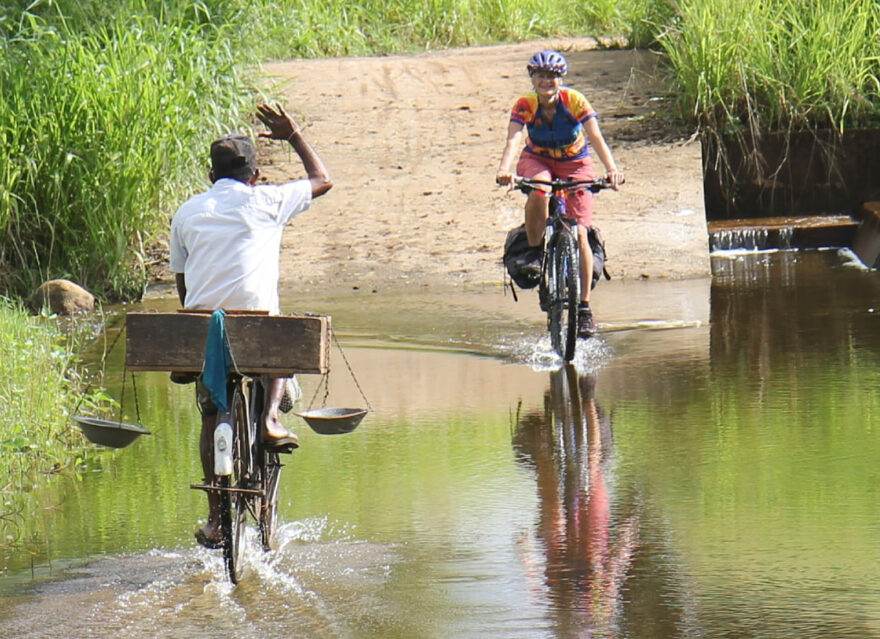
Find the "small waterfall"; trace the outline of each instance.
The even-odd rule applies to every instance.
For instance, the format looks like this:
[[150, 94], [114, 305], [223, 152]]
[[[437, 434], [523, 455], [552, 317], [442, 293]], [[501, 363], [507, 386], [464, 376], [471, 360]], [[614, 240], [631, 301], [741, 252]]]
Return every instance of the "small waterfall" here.
[[710, 252], [732, 250], [760, 251], [773, 249], [788, 250], [809, 248], [850, 247], [860, 223], [847, 214], [826, 214], [811, 216], [796, 216], [717, 221], [708, 223]]
[[794, 229], [791, 227], [783, 227], [778, 230], [778, 240], [777, 244], [779, 249], [792, 249], [792, 240], [794, 233]]
[[[710, 235], [710, 251], [738, 249], [757, 250], [768, 249], [769, 230], [761, 228], [740, 228], [742, 229], [727, 230], [719, 231]], [[791, 229], [789, 229], [789, 238]]]

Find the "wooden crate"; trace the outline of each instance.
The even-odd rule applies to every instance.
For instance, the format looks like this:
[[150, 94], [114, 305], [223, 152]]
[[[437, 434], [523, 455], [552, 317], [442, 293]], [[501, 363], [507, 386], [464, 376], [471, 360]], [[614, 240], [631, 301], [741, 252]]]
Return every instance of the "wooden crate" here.
[[[274, 316], [241, 312], [227, 314], [225, 318], [226, 331], [232, 357], [238, 370], [250, 375], [263, 374], [286, 376], [294, 374], [323, 374], [329, 371], [330, 316]], [[126, 317], [126, 368], [136, 371], [198, 372], [202, 370], [206, 339], [211, 318], [210, 314], [182, 312], [129, 312]]]

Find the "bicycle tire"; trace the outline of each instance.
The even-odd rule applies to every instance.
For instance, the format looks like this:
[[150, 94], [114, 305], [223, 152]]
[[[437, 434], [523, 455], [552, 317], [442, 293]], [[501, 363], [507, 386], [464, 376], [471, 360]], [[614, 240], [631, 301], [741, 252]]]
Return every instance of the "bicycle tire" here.
[[235, 550], [232, 510], [233, 506], [231, 501], [230, 480], [229, 476], [223, 476], [218, 478], [219, 487], [220, 515], [220, 523], [222, 544], [224, 564], [226, 568], [230, 581], [235, 584], [237, 583], [237, 576], [235, 562]]
[[566, 229], [559, 229], [554, 234], [550, 254], [550, 264], [548, 300], [548, 327], [553, 348], [565, 362], [571, 361], [575, 353], [577, 333], [577, 309], [580, 292], [576, 245], [571, 233]]
[[[246, 397], [242, 390], [241, 385], [237, 383], [234, 388], [230, 411], [231, 426], [233, 431], [233, 474], [231, 478], [223, 478], [236, 489], [245, 490], [252, 488], [251, 481], [253, 473], [253, 444], [254, 440]], [[224, 528], [224, 554], [228, 574], [231, 582], [237, 585], [243, 572], [245, 543], [245, 533], [249, 506], [248, 501], [256, 498], [246, 493], [223, 491], [226, 500], [223, 508]]]
[[264, 450], [262, 457], [262, 469], [263, 485], [265, 492], [265, 497], [262, 502], [259, 521], [263, 551], [269, 551], [275, 548], [276, 542], [276, 535], [278, 511], [278, 497], [280, 474], [282, 466], [277, 452]]
[[[255, 516], [258, 520], [262, 546], [264, 551], [269, 551], [275, 548], [275, 536], [277, 525], [279, 480], [282, 465], [277, 452], [265, 449], [259, 443], [254, 449], [254, 459], [259, 461], [255, 465], [255, 478], [264, 495], [258, 505]], [[265, 388], [262, 383], [255, 382], [251, 394], [251, 422], [254, 433], [262, 433], [262, 418], [265, 405]]]

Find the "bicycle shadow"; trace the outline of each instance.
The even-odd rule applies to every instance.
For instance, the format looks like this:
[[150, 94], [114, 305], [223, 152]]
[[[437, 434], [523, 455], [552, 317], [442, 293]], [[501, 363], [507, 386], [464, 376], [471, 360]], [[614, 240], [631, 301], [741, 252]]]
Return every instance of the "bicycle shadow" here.
[[528, 412], [519, 417], [512, 440], [517, 461], [535, 474], [538, 498], [538, 517], [530, 541], [536, 552], [523, 548], [521, 555], [536, 596], [549, 595], [551, 606], [557, 613], [553, 622], [556, 637], [606, 635], [619, 627], [623, 609], [622, 589], [638, 545], [639, 514], [635, 509], [621, 518], [612, 514], [622, 503], [613, 490], [613, 428], [611, 419], [595, 401], [596, 375], [579, 375], [572, 364], [550, 373], [550, 384], [545, 393], [543, 412]]

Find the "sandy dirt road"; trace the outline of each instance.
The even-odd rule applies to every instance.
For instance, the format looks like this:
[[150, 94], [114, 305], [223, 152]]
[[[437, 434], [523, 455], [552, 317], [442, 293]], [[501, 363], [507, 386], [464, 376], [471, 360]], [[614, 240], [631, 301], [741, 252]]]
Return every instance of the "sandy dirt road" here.
[[[336, 186], [288, 227], [283, 241], [281, 286], [289, 293], [347, 289], [372, 290], [411, 286], [435, 288], [499, 286], [503, 280], [501, 249], [508, 230], [521, 222], [524, 195], [495, 186], [494, 176], [505, 140], [509, 111], [516, 98], [531, 88], [524, 65], [533, 52], [550, 47], [563, 51], [571, 64], [566, 83], [583, 92], [599, 113], [601, 127], [628, 182], [620, 191], [599, 194], [594, 219], [606, 237], [611, 275], [620, 278], [689, 278], [709, 275], [699, 143], [669, 128], [656, 114], [663, 106], [653, 53], [599, 48], [593, 39], [581, 38], [462, 49], [412, 55], [287, 61], [263, 66], [276, 93], [284, 94], [284, 105], [305, 127], [306, 135], [327, 162]], [[303, 176], [299, 161], [283, 143], [260, 141], [265, 179], [277, 181]]]

